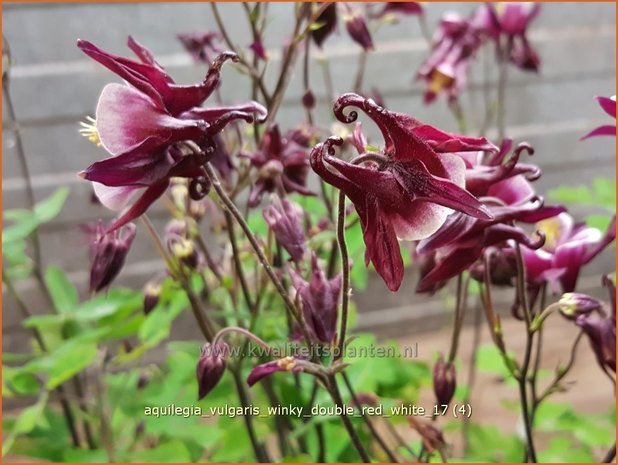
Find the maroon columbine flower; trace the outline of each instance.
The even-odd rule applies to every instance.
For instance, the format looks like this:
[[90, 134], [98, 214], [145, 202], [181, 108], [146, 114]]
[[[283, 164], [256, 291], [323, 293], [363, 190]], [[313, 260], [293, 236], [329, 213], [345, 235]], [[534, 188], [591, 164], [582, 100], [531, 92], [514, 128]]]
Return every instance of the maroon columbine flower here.
[[537, 53], [530, 44], [527, 38], [527, 30], [530, 23], [538, 14], [540, 10], [540, 4], [529, 2], [501, 2], [496, 4], [488, 3], [482, 6], [477, 14], [478, 25], [484, 27], [485, 32], [499, 44], [502, 37], [506, 40], [506, 53], [511, 62], [523, 70], [538, 71], [540, 60]]
[[338, 99], [334, 107], [335, 117], [349, 124], [357, 119], [356, 111], [344, 116], [343, 111], [349, 106], [355, 106], [363, 110], [379, 127], [385, 140], [385, 146], [381, 153], [360, 156], [353, 164], [334, 158], [333, 146], [344, 144], [342, 139], [333, 137], [315, 147], [311, 154], [311, 165], [315, 172], [323, 179], [345, 193], [355, 206], [361, 220], [366, 251], [365, 257], [366, 263], [372, 262], [390, 290], [396, 291], [401, 284], [404, 272], [402, 259], [397, 239], [420, 240], [434, 233], [444, 222], [453, 208], [475, 217], [487, 219], [492, 218], [487, 209], [472, 195], [464, 189], [465, 165], [460, 157], [449, 152], [486, 150], [497, 151], [485, 138], [473, 138], [443, 132], [404, 114], [392, 112], [380, 107], [372, 101], [355, 94], [345, 94]]
[[306, 180], [309, 168], [308, 151], [307, 146], [301, 145], [302, 141], [296, 137], [294, 131], [289, 131], [283, 138], [277, 124], [272, 124], [262, 138], [260, 149], [256, 152], [243, 155], [250, 159], [252, 165], [258, 169], [258, 178], [254, 183], [251, 189], [248, 202], [250, 207], [256, 207], [260, 202], [265, 192], [272, 192], [277, 191], [282, 196], [286, 193], [297, 192], [303, 195], [315, 195], [306, 187]]
[[336, 332], [337, 312], [339, 296], [341, 291], [342, 279], [341, 274], [331, 279], [327, 279], [326, 274], [319, 265], [317, 255], [312, 253], [312, 270], [310, 282], [305, 281], [299, 274], [290, 267], [288, 269], [293, 285], [297, 292], [302, 304], [302, 314], [310, 335], [315, 336], [317, 340], [325, 344], [333, 342]]
[[201, 354], [196, 367], [196, 371], [198, 387], [198, 400], [202, 399], [216, 386], [223, 376], [226, 366], [226, 361], [229, 351], [229, 347], [224, 342], [220, 342], [213, 346], [208, 342], [202, 347]]
[[[596, 97], [599, 104], [604, 111], [604, 112], [615, 119], [616, 117], [616, 96], [608, 97], [604, 97]], [[605, 125], [597, 127], [586, 135], [581, 138], [581, 140], [587, 139], [591, 137], [607, 135], [616, 137], [616, 124], [612, 125]]]
[[434, 365], [433, 376], [433, 387], [436, 398], [439, 405], [449, 405], [455, 392], [456, 386], [456, 372], [455, 365], [451, 362], [446, 362], [443, 356], [440, 356]]
[[215, 56], [225, 51], [221, 47], [221, 35], [217, 32], [194, 32], [192, 33], [188, 33], [178, 34], [177, 37], [187, 51], [192, 57], [195, 62], [199, 63], [210, 64]]
[[[95, 194], [107, 208], [118, 210], [125, 208], [136, 192], [143, 189], [143, 193], [127, 211], [110, 226], [110, 230], [116, 229], [142, 214], [167, 189], [171, 177], [195, 178], [202, 175], [201, 165], [213, 156], [216, 135], [231, 121], [239, 119], [252, 122], [256, 113], [264, 117], [266, 110], [255, 102], [237, 106], [206, 108], [199, 107], [220, 83], [220, 68], [227, 59], [238, 60], [233, 53], [223, 53], [215, 59], [203, 82], [189, 86], [177, 85], [147, 50], [129, 37], [129, 46], [141, 61], [120, 57], [101, 50], [85, 40], [78, 41], [78, 47], [88, 55], [124, 79], [128, 85], [109, 84], [103, 90], [97, 106], [95, 127], [90, 128], [89, 137], [95, 139], [110, 153], [111, 157], [93, 164], [79, 175], [94, 183]], [[183, 141], [194, 141], [204, 153], [197, 154], [183, 145]]]
[[136, 235], [136, 226], [133, 224], [128, 224], [122, 229], [118, 229], [111, 232], [105, 228], [101, 221], [96, 226], [87, 228], [87, 230], [93, 237], [90, 247], [90, 253], [92, 262], [90, 276], [90, 292], [98, 292], [108, 287], [111, 283], [118, 275], [123, 267], [129, 250]]
[[247, 382], [249, 386], [252, 386], [260, 380], [277, 372], [289, 372], [298, 373], [304, 371], [304, 368], [299, 359], [291, 356], [289, 356], [276, 360], [264, 363], [253, 368], [248, 377]]
[[267, 224], [274, 233], [277, 240], [288, 253], [294, 262], [298, 263], [302, 262], [304, 256], [307, 248], [305, 235], [302, 226], [302, 211], [299, 206], [285, 199], [274, 196], [269, 207], [263, 211], [263, 215]]
[[461, 17], [456, 13], [451, 12], [444, 15], [441, 20], [432, 47], [431, 55], [423, 64], [417, 74], [417, 79], [421, 79], [426, 82], [425, 103], [431, 103], [441, 91], [446, 91], [449, 100], [456, 100], [465, 85], [469, 67], [482, 43], [482, 37], [480, 31], [472, 22]]
[[592, 260], [610, 244], [614, 241], [616, 234], [615, 215], [607, 230], [604, 234], [599, 230], [580, 223], [576, 224], [571, 216], [564, 212], [536, 223], [536, 228], [544, 234], [546, 238], [545, 244], [542, 248], [535, 250], [523, 247], [522, 251], [527, 272], [526, 276], [530, 286], [537, 287], [544, 283], [548, 283], [554, 290], [559, 286], [563, 292], [571, 292], [575, 290], [577, 281], [581, 268]]

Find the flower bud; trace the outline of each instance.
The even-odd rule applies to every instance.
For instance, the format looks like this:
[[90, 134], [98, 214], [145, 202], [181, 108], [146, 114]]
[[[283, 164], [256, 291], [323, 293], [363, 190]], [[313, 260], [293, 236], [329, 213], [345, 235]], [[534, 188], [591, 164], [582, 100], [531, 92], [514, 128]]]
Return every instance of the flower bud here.
[[408, 420], [412, 428], [414, 428], [420, 435], [423, 444], [428, 453], [432, 453], [436, 451], [442, 452], [446, 445], [446, 443], [441, 430], [435, 423], [430, 420], [421, 417], [413, 416], [409, 416]]
[[309, 110], [314, 108], [316, 102], [315, 97], [311, 89], [307, 89], [305, 93], [304, 93], [302, 97], [302, 101], [303, 107]]
[[144, 287], [143, 292], [144, 296], [143, 303], [143, 310], [144, 314], [148, 315], [156, 306], [158, 304], [161, 292], [161, 286], [158, 282], [154, 281], [149, 281]]
[[197, 364], [196, 371], [198, 386], [198, 400], [202, 399], [216, 386], [223, 376], [226, 366], [226, 359], [228, 355], [229, 347], [223, 342], [219, 342], [213, 347], [210, 343], [206, 343], [202, 348], [201, 354]]
[[276, 239], [296, 263], [301, 262], [306, 252], [306, 239], [301, 225], [302, 217], [302, 212], [299, 207], [285, 199], [279, 199], [279, 197], [273, 196], [271, 201], [271, 205], [262, 212], [266, 222], [275, 235]]
[[180, 262], [191, 269], [196, 269], [199, 262], [199, 257], [193, 241], [180, 237], [175, 237], [177, 238], [170, 239], [168, 243], [171, 254]]
[[439, 405], [448, 405], [452, 399], [456, 388], [456, 370], [454, 364], [451, 362], [445, 362], [444, 357], [441, 355], [434, 366], [433, 375], [433, 389]]
[[268, 58], [268, 54], [265, 47], [261, 40], [258, 39], [251, 44], [249, 45], [249, 49], [251, 49], [259, 59], [266, 61]]
[[108, 287], [111, 283], [118, 275], [123, 267], [128, 253], [136, 234], [136, 226], [130, 223], [116, 231], [107, 234], [101, 222], [92, 231], [94, 234], [94, 240], [91, 244], [90, 249], [92, 260], [90, 276], [90, 292], [98, 292]]
[[374, 48], [374, 44], [365, 19], [363, 15], [358, 12], [352, 12], [351, 14], [346, 16], [344, 19], [347, 31], [351, 38], [366, 51], [370, 50]]
[[590, 296], [579, 293], [565, 293], [560, 299], [558, 303], [560, 312], [564, 317], [570, 320], [576, 320], [579, 316], [588, 315], [593, 312], [597, 311], [604, 314], [602, 302]]

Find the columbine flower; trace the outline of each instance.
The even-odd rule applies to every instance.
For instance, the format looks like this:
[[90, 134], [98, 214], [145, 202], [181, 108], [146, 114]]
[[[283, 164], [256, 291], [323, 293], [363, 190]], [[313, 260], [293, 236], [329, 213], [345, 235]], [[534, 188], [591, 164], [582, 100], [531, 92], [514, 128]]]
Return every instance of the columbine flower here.
[[304, 371], [304, 368], [299, 359], [291, 356], [288, 356], [281, 359], [264, 363], [253, 368], [248, 377], [247, 382], [249, 386], [252, 386], [260, 380], [277, 372], [289, 372], [298, 373]]
[[[597, 97], [597, 100], [604, 112], [615, 119], [616, 117], [616, 97], [615, 95], [611, 97]], [[607, 135], [616, 137], [616, 124], [612, 125], [607, 125], [599, 126], [580, 139], [582, 140], [597, 136]]]
[[469, 20], [464, 19], [456, 13], [446, 13], [441, 20], [432, 47], [431, 55], [423, 64], [417, 74], [417, 79], [421, 79], [426, 82], [425, 103], [431, 103], [441, 91], [446, 91], [449, 100], [455, 100], [465, 85], [469, 66], [475, 55], [482, 44], [482, 37], [479, 29]]
[[313, 252], [312, 257], [312, 274], [309, 282], [305, 281], [301, 276], [290, 267], [288, 270], [295, 288], [302, 304], [302, 314], [310, 334], [314, 336], [322, 343], [329, 344], [334, 341], [336, 329], [338, 301], [341, 290], [342, 278], [340, 274], [331, 279], [327, 279], [326, 274], [323, 269], [319, 266], [317, 256]]
[[272, 124], [262, 138], [260, 149], [256, 152], [243, 155], [250, 159], [252, 165], [258, 169], [258, 179], [254, 182], [249, 195], [248, 205], [255, 208], [260, 202], [265, 192], [278, 192], [282, 196], [286, 193], [297, 192], [303, 195], [315, 195], [305, 187], [307, 175], [309, 168], [308, 151], [307, 147], [301, 144], [305, 142], [295, 136], [296, 132], [290, 131], [282, 138], [278, 125]]
[[401, 14], [406, 15], [418, 15], [423, 14], [423, 8], [420, 2], [386, 2], [383, 9], [381, 11], [376, 17], [382, 17], [388, 14], [393, 14], [397, 15]]
[[90, 253], [92, 262], [90, 276], [90, 292], [98, 292], [108, 287], [111, 283], [118, 275], [123, 267], [128, 253], [136, 234], [136, 226], [133, 224], [128, 224], [122, 229], [118, 229], [112, 232], [107, 232], [101, 221], [95, 226], [86, 228], [87, 232], [92, 235], [92, 241], [90, 245]]
[[[216, 135], [231, 121], [241, 119], [252, 122], [256, 113], [263, 117], [266, 111], [262, 106], [254, 102], [238, 106], [206, 108], [199, 107], [220, 83], [220, 68], [227, 59], [238, 59], [234, 54], [224, 53], [215, 59], [203, 82], [189, 86], [177, 85], [147, 50], [129, 37], [129, 46], [141, 61], [135, 61], [108, 53], [83, 40], [78, 41], [78, 47], [88, 55], [124, 79], [128, 85], [110, 84], [103, 89], [97, 106], [95, 127], [98, 142], [110, 153], [111, 157], [93, 164], [79, 175], [94, 183], [94, 190], [102, 204], [113, 210], [123, 210], [137, 191], [144, 189], [141, 195], [126, 212], [110, 226], [110, 230], [116, 229], [142, 214], [167, 189], [171, 176], [193, 178], [202, 175], [201, 165], [213, 156]], [[193, 141], [205, 153], [197, 154], [183, 145], [183, 141]]]
[[531, 250], [523, 246], [522, 251], [526, 267], [528, 284], [532, 287], [537, 287], [546, 282], [555, 290], [560, 285], [562, 292], [571, 292], [575, 290], [577, 281], [581, 268], [592, 260], [614, 240], [616, 234], [615, 217], [605, 233], [595, 228], [588, 227], [584, 224], [576, 224], [569, 214], [564, 212], [537, 223], [535, 227], [547, 237], [544, 246], [537, 250]]
[[188, 33], [178, 34], [177, 37], [189, 54], [191, 55], [195, 62], [200, 63], [210, 64], [215, 56], [225, 51], [221, 47], [221, 37], [219, 33], [215, 32], [195, 32], [193, 33]]
[[444, 222], [448, 214], [454, 209], [479, 218], [491, 219], [486, 207], [464, 189], [465, 165], [460, 157], [449, 152], [486, 150], [497, 151], [485, 138], [473, 138], [442, 132], [407, 115], [388, 111], [373, 102], [355, 94], [345, 94], [338, 99], [334, 107], [334, 113], [339, 120], [350, 123], [357, 119], [356, 111], [344, 116], [343, 110], [350, 105], [363, 110], [379, 126], [385, 140], [385, 146], [381, 153], [362, 156], [354, 163], [345, 162], [334, 157], [333, 145], [341, 145], [344, 141], [336, 136], [316, 146], [311, 154], [311, 165], [315, 172], [323, 179], [345, 193], [353, 203], [360, 217], [366, 249], [365, 259], [367, 264], [371, 261], [391, 291], [398, 290], [403, 278], [403, 263], [397, 239], [420, 240], [434, 233]]
[[564, 293], [558, 303], [560, 312], [564, 317], [570, 320], [576, 320], [579, 316], [588, 315], [596, 311], [602, 311], [602, 303], [597, 299], [588, 295], [579, 293]]
[[456, 372], [455, 365], [451, 362], [446, 362], [443, 356], [440, 356], [434, 365], [433, 376], [433, 387], [436, 398], [439, 405], [448, 405], [451, 401], [455, 392], [456, 386]]
[[499, 44], [502, 36], [506, 38], [506, 57], [514, 64], [523, 70], [538, 71], [540, 60], [537, 53], [530, 44], [527, 38], [527, 30], [530, 23], [538, 14], [540, 10], [540, 4], [529, 2], [503, 2], [494, 4], [489, 3], [482, 6], [478, 13], [479, 24], [484, 26], [485, 32]]
[[274, 195], [270, 206], [263, 211], [263, 215], [267, 224], [274, 233], [277, 240], [288, 253], [294, 262], [299, 263], [302, 261], [306, 251], [306, 239], [302, 227], [302, 211], [299, 206], [285, 199], [281, 199]]
[[203, 398], [216, 386], [223, 376], [226, 366], [226, 361], [229, 351], [229, 347], [224, 342], [220, 342], [213, 346], [208, 342], [203, 346], [200, 357], [197, 364], [196, 371], [198, 387], [198, 401]]

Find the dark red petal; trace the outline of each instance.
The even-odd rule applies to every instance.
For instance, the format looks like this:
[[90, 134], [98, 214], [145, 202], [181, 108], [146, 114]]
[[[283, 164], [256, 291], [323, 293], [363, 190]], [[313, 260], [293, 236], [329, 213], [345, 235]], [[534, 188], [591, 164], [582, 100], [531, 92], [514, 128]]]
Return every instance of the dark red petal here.
[[616, 100], [611, 98], [605, 97], [597, 97], [597, 100], [604, 111], [609, 115], [615, 118], [616, 118]]
[[131, 207], [111, 224], [106, 232], [109, 233], [114, 231], [131, 221], [142, 215], [166, 190], [169, 184], [169, 180], [165, 180], [165, 181], [148, 187]]
[[601, 136], [616, 136], [616, 126], [609, 125], [605, 125], [596, 128], [584, 136], [579, 139], [581, 140], [585, 140], [592, 137]]
[[421, 293], [431, 291], [436, 284], [449, 279], [455, 276], [469, 267], [480, 257], [482, 250], [482, 245], [479, 244], [465, 249], [460, 248], [456, 249], [438, 264], [426, 275], [425, 275], [417, 285], [416, 292]]
[[100, 183], [109, 186], [149, 186], [157, 182], [166, 177], [172, 165], [171, 159], [167, 157], [164, 152], [153, 153], [145, 152], [129, 152], [129, 153], [105, 159], [94, 163], [80, 173], [80, 176], [87, 180]]

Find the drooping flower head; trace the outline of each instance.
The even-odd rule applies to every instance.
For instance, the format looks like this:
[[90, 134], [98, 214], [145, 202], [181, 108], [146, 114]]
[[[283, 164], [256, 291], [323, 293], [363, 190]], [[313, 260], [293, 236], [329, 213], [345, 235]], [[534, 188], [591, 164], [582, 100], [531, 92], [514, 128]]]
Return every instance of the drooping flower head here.
[[377, 125], [385, 138], [385, 145], [379, 154], [372, 153], [359, 156], [351, 163], [334, 157], [334, 146], [344, 144], [342, 139], [333, 137], [315, 147], [311, 154], [311, 167], [325, 181], [339, 189], [352, 201], [360, 218], [366, 250], [365, 259], [367, 264], [371, 261], [392, 292], [398, 289], [403, 277], [403, 263], [397, 239], [420, 240], [434, 233], [444, 222], [453, 209], [480, 218], [491, 219], [487, 208], [465, 189], [465, 165], [462, 159], [451, 152], [487, 150], [492, 152], [498, 149], [483, 138], [476, 138], [447, 133], [423, 123], [408, 115], [388, 111], [371, 100], [355, 94], [344, 94], [335, 102], [334, 114], [341, 122], [352, 123], [358, 118], [354, 110], [346, 115], [343, 111], [350, 106], [361, 108]]
[[[229, 107], [199, 107], [220, 83], [220, 69], [225, 61], [239, 59], [232, 53], [226, 52], [217, 57], [201, 83], [194, 85], [178, 85], [155, 60], [151, 52], [130, 38], [128, 44], [140, 61], [132, 60], [103, 51], [87, 41], [79, 40], [78, 47], [88, 55], [124, 79], [127, 85], [109, 84], [103, 89], [97, 106], [96, 119], [92, 134], [111, 156], [88, 167], [79, 175], [94, 183], [94, 190], [102, 204], [113, 210], [123, 210], [137, 191], [144, 191], [128, 210], [109, 227], [113, 230], [141, 215], [167, 188], [171, 177], [202, 177], [202, 164], [210, 159], [214, 153], [215, 137], [229, 122], [240, 119], [252, 122], [256, 114], [262, 119], [267, 111], [255, 102]], [[185, 141], [190, 141], [200, 148], [200, 153], [186, 146]]]
[[251, 189], [248, 202], [250, 207], [258, 206], [265, 192], [278, 192], [282, 197], [286, 193], [296, 192], [305, 195], [315, 195], [306, 186], [306, 180], [309, 169], [307, 141], [302, 134], [295, 131], [289, 131], [282, 137], [278, 124], [272, 124], [263, 136], [259, 150], [253, 153], [244, 154], [258, 171], [257, 178], [254, 182]]
[[455, 392], [456, 386], [456, 369], [454, 363], [444, 360], [442, 354], [435, 363], [433, 373], [433, 388], [436, 399], [439, 405], [449, 405]]
[[426, 104], [432, 102], [438, 94], [444, 91], [450, 100], [456, 100], [465, 85], [469, 67], [482, 43], [481, 31], [469, 20], [462, 18], [459, 14], [450, 12], [444, 15], [441, 20], [433, 42], [431, 54], [418, 71], [417, 78], [426, 82], [426, 89], [424, 99]]
[[537, 53], [528, 41], [527, 34], [529, 25], [538, 14], [541, 7], [539, 3], [527, 2], [501, 2], [497, 3], [488, 3], [480, 7], [475, 18], [478, 25], [483, 28], [486, 34], [499, 44], [503, 39], [506, 43], [504, 52], [507, 58], [515, 65], [525, 71], [538, 71], [540, 60]]
[[110, 232], [106, 232], [106, 228], [100, 220], [95, 226], [87, 226], [84, 228], [91, 238], [90, 247], [91, 264], [90, 279], [90, 292], [99, 292], [107, 288], [118, 275], [122, 269], [126, 260], [126, 257], [136, 235], [136, 226], [133, 224], [127, 224], [124, 228]]
[[327, 279], [325, 271], [319, 265], [317, 257], [314, 252], [312, 256], [311, 279], [307, 282], [295, 271], [289, 266], [288, 271], [292, 279], [292, 283], [302, 304], [302, 314], [309, 333], [322, 343], [329, 344], [333, 342], [336, 332], [337, 312], [339, 296], [341, 292], [342, 278], [340, 274], [331, 279]]
[[[597, 100], [604, 112], [615, 119], [616, 117], [616, 97], [615, 95], [611, 97], [597, 97]], [[581, 138], [583, 140], [592, 137], [608, 135], [609, 136], [616, 136], [616, 124], [612, 125], [603, 125], [596, 128]]]

